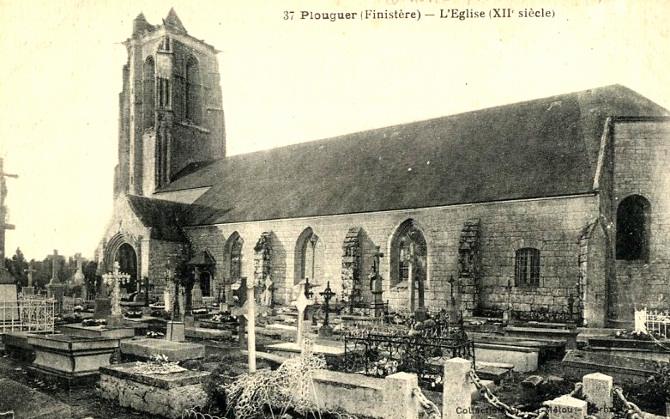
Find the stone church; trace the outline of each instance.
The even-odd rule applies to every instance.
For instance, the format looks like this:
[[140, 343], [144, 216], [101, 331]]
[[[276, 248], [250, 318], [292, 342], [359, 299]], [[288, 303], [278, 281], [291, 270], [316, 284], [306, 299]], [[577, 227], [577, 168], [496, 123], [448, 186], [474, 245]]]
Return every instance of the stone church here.
[[224, 299], [231, 284], [245, 276], [262, 290], [270, 280], [275, 304], [289, 304], [300, 281], [316, 284], [315, 296], [329, 283], [340, 303], [365, 304], [372, 300], [370, 281], [375, 264], [382, 278], [382, 297], [392, 310], [441, 309], [456, 303], [464, 315], [500, 316], [505, 311], [520, 319], [555, 320], [575, 319], [591, 326], [621, 326], [632, 322], [634, 308], [670, 309], [670, 112], [628, 88], [615, 85], [251, 153], [227, 157], [223, 105], [216, 48], [190, 35], [172, 9], [161, 25], [149, 24], [141, 13], [134, 21], [132, 35], [125, 43], [128, 53], [120, 96], [118, 163], [115, 175], [115, 209], [98, 250], [102, 268], [109, 271], [116, 260], [136, 281], [148, 279], [155, 293], [164, 288], [167, 268], [181, 263], [183, 275], [191, 275], [206, 296]]

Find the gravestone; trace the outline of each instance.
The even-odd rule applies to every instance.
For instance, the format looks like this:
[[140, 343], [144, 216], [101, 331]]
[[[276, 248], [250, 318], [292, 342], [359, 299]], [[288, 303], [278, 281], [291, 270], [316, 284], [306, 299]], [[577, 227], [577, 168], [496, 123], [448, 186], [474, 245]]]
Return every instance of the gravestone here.
[[52, 276], [50, 280], [49, 284], [46, 285], [48, 298], [54, 298], [56, 301], [58, 306], [60, 307], [64, 293], [64, 285], [60, 282], [59, 275], [58, 250], [54, 249], [54, 253], [51, 257], [52, 261]]
[[80, 289], [79, 294], [83, 300], [87, 300], [87, 288], [85, 282], [85, 277], [83, 273], [83, 270], [81, 257], [81, 253], [76, 253], [75, 257], [77, 268], [76, 272], [73, 276], [72, 281], [73, 285]]
[[33, 285], [33, 273], [37, 271], [29, 264], [28, 268], [24, 270], [27, 274], [28, 278], [28, 284], [27, 286], [22, 288], [22, 292], [24, 296], [31, 296], [35, 294], [35, 289]]
[[17, 285], [14, 279], [11, 275], [7, 274], [6, 276], [0, 276], [0, 323], [4, 323], [18, 322], [19, 318]]

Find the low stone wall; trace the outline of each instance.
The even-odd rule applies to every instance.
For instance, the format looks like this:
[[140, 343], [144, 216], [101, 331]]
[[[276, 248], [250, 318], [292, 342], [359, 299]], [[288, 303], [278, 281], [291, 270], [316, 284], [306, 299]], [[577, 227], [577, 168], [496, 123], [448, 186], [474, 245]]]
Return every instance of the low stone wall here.
[[182, 372], [166, 374], [151, 374], [136, 372], [136, 363], [130, 363], [100, 368], [100, 384], [101, 394], [103, 398], [116, 401], [120, 406], [129, 407], [135, 410], [160, 415], [169, 418], [181, 418], [185, 410], [197, 406], [203, 406], [206, 400], [206, 394], [200, 383], [210, 374], [207, 372], [186, 370]]
[[381, 402], [384, 398], [385, 379], [369, 377], [357, 374], [350, 374], [326, 370], [317, 370], [314, 375], [314, 384], [316, 395], [316, 400], [322, 410], [343, 410], [353, 415], [371, 417], [384, 417], [381, 408], [385, 410], [393, 406], [386, 406]]

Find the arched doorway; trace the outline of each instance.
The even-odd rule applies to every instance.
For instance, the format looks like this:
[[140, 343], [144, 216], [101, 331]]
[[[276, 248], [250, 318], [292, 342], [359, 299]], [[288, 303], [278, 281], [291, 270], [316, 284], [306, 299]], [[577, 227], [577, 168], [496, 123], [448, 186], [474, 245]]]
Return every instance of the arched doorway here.
[[119, 262], [120, 270], [122, 272], [130, 275], [130, 280], [127, 284], [123, 284], [121, 288], [125, 289], [129, 293], [137, 291], [137, 256], [135, 251], [131, 245], [127, 243], [122, 243], [117, 250], [115, 260]]
[[211, 294], [211, 275], [208, 271], [203, 271], [200, 275], [200, 285], [203, 297], [209, 297]]

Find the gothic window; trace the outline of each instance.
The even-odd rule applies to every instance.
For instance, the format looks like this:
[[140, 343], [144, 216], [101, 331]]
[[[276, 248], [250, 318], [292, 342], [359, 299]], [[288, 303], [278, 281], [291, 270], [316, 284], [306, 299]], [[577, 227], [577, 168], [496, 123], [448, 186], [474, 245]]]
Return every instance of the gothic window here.
[[198, 62], [193, 56], [187, 61], [185, 75], [185, 108], [185, 118], [195, 124], [200, 123], [200, 74]]
[[318, 237], [312, 232], [309, 237], [303, 242], [301, 256], [301, 279], [308, 278], [314, 283], [315, 268], [316, 246], [318, 241]]
[[144, 129], [154, 127], [155, 113], [155, 66], [153, 58], [150, 56], [144, 61], [143, 76], [143, 84], [144, 124]]
[[631, 195], [622, 200], [617, 209], [616, 232], [616, 258], [623, 260], [644, 260], [648, 259], [649, 253], [649, 224], [650, 204], [648, 200], [640, 195]]
[[423, 286], [426, 280], [426, 266], [427, 246], [425, 238], [423, 234], [419, 228], [415, 226], [413, 220], [410, 219], [401, 224], [393, 237], [391, 251], [391, 286], [404, 285], [408, 284], [411, 276], [412, 281]]
[[317, 235], [308, 227], [302, 232], [297, 241], [295, 251], [294, 285], [308, 278], [311, 284], [318, 283], [322, 279], [323, 271], [323, 245]]
[[241, 274], [242, 270], [241, 266], [242, 258], [242, 247], [243, 243], [242, 239], [238, 236], [234, 241], [231, 246], [230, 255], [230, 275], [231, 281], [235, 282], [242, 276]]
[[535, 248], [523, 248], [517, 250], [515, 254], [515, 286], [539, 286], [540, 278], [540, 251]]

